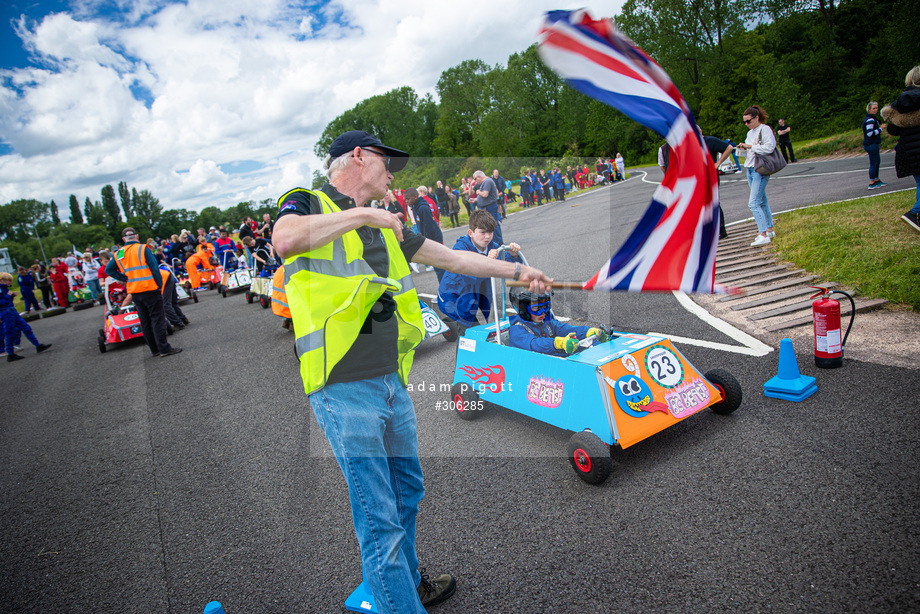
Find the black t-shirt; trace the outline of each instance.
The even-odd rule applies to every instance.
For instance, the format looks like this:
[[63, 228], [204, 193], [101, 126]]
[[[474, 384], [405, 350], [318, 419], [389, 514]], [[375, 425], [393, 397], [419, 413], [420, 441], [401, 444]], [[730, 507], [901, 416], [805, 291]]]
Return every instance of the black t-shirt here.
[[779, 130], [783, 130], [791, 128], [790, 124], [786, 123], [782, 126], [777, 125], [774, 130], [778, 142], [791, 143], [791, 131], [781, 135], [777, 133]]
[[[710, 136], [704, 136], [704, 143], [714, 163], [716, 163], [728, 147], [728, 143], [716, 137]], [[719, 182], [721, 177], [717, 171], [717, 178]]]
[[[268, 241], [262, 238], [256, 238], [254, 247], [251, 250], [253, 254], [259, 256], [262, 260], [267, 262], [271, 255]], [[261, 271], [264, 265], [260, 260], [255, 260], [257, 272]]]
[[[396, 372], [398, 368], [398, 321], [393, 315], [396, 308], [395, 301], [390, 293], [384, 293], [372, 309], [354, 343], [339, 363], [333, 368], [327, 381], [330, 384], [362, 380]], [[379, 229], [362, 225], [356, 230], [364, 245], [364, 260], [380, 277], [386, 277], [389, 270], [389, 257], [383, 237]], [[322, 206], [318, 199], [303, 192], [293, 192], [281, 206], [277, 219], [287, 215], [309, 215], [322, 213]], [[407, 229], [403, 229], [403, 241], [399, 244], [404, 256], [408, 262], [427, 239]], [[352, 199], [339, 193], [327, 183], [322, 189], [340, 209], [344, 210], [356, 207]]]
[[262, 230], [261, 234], [262, 238], [269, 240], [271, 239], [273, 227], [275, 222], [271, 220], [267, 222], [263, 221], [260, 226], [260, 229], [266, 225], [269, 227], [263, 230]]
[[714, 163], [718, 161], [718, 160], [728, 147], [728, 143], [716, 137], [710, 136], [704, 136], [704, 143]]
[[247, 237], [256, 238], [251, 227], [250, 227], [248, 223], [243, 223], [239, 230], [239, 237], [240, 241]]

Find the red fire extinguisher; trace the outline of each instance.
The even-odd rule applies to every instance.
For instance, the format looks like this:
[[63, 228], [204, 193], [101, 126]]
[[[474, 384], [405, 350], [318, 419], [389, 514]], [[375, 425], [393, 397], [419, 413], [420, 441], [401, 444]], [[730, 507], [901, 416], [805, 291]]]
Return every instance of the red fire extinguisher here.
[[[851, 295], [843, 291], [836, 290], [830, 291], [826, 288], [810, 286], [820, 291], [809, 298], [813, 299], [818, 298], [813, 304], [814, 350], [816, 366], [820, 368], [837, 368], [843, 365], [843, 350], [855, 316], [855, 302]], [[841, 339], [841, 314], [839, 301], [829, 297], [833, 294], [842, 294], [850, 300], [851, 306], [850, 321], [846, 332]]]

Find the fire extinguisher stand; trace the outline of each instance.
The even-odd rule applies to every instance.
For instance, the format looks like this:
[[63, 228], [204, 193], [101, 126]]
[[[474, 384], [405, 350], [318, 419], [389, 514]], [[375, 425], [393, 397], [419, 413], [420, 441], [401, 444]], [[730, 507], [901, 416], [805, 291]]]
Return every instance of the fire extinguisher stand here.
[[[843, 351], [855, 317], [855, 302], [852, 296], [844, 291], [836, 290], [830, 291], [826, 288], [810, 286], [820, 291], [810, 298], [817, 299], [813, 304], [814, 347], [815, 363], [817, 367], [828, 369], [841, 367], [843, 363]], [[847, 297], [851, 304], [850, 322], [841, 340], [841, 319], [840, 302], [829, 297], [834, 294], [841, 294]]]

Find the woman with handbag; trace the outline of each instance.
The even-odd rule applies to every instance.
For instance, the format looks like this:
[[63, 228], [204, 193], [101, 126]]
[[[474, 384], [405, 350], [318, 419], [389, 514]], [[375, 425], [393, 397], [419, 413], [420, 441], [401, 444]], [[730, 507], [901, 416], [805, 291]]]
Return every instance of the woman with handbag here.
[[762, 165], [758, 160], [759, 156], [765, 158], [776, 152], [777, 142], [772, 129], [765, 123], [768, 116], [765, 111], [756, 106], [751, 106], [743, 112], [743, 120], [748, 129], [745, 141], [736, 148], [749, 151], [744, 165], [750, 190], [749, 205], [758, 228], [759, 234], [751, 245], [758, 246], [769, 244], [775, 235], [772, 214], [765, 193], [766, 186], [769, 179], [769, 173], [763, 174], [757, 170]]

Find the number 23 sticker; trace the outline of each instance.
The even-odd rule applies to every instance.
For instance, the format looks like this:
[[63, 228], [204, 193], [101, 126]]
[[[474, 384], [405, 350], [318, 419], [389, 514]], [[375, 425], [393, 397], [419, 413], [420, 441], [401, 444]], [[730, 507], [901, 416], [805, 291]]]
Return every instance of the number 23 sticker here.
[[663, 346], [655, 346], [646, 353], [645, 360], [646, 370], [655, 382], [664, 387], [673, 387], [679, 384], [683, 379], [683, 369], [679, 359], [671, 350]]

